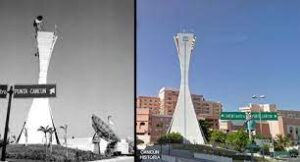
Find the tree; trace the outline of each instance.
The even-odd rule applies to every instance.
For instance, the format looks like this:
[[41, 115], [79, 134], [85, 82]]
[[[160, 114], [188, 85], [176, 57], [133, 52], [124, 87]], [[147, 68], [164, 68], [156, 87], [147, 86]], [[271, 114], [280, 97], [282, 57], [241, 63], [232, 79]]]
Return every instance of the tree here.
[[287, 136], [277, 135], [274, 143], [275, 149], [275, 150], [280, 151], [286, 150], [285, 149], [286, 147], [291, 146], [292, 142], [290, 138], [290, 137]]
[[168, 133], [163, 135], [158, 139], [158, 143], [161, 144], [165, 144], [169, 143], [176, 144], [174, 143], [181, 144], [183, 141], [183, 137], [180, 133], [174, 132], [170, 133]]
[[54, 132], [54, 129], [50, 128], [49, 129], [48, 131], [49, 135], [49, 142], [48, 146], [50, 149], [50, 156], [52, 153], [52, 136]]
[[296, 158], [299, 154], [299, 153], [297, 149], [291, 149], [290, 151], [289, 149], [289, 153], [290, 157], [292, 157]]
[[265, 139], [262, 134], [258, 133], [252, 137], [255, 139]]
[[48, 125], [46, 127], [42, 126], [41, 125], [39, 129], [38, 127], [38, 131], [40, 131], [44, 133], [45, 141], [45, 145], [44, 143], [45, 149], [45, 159], [47, 162], [47, 133], [49, 132], [50, 128]]
[[12, 140], [10, 143], [16, 143], [17, 139], [15, 135], [13, 135], [11, 136]]
[[60, 128], [64, 130], [64, 143], [66, 147], [66, 156], [68, 159], [68, 151], [67, 146], [68, 148], [67, 141], [67, 132], [68, 126], [66, 123], [64, 126], [60, 126]]
[[67, 147], [67, 132], [68, 126], [66, 123], [64, 126], [60, 126], [60, 128], [64, 130], [64, 143]]
[[215, 144], [224, 144], [226, 140], [226, 134], [224, 132], [217, 130], [212, 130], [210, 137], [210, 143]]
[[45, 140], [45, 144], [46, 146], [48, 142], [47, 141], [47, 134], [49, 130], [49, 126], [47, 125], [46, 127], [42, 126], [41, 125], [39, 129], [38, 127], [38, 131], [40, 131], [44, 133]]
[[248, 139], [248, 134], [242, 129], [241, 129], [236, 132], [232, 132], [227, 135], [226, 140], [226, 144], [230, 145], [232, 148], [236, 150], [241, 152], [244, 151], [248, 143], [249, 137]]
[[199, 127], [201, 128], [204, 135], [207, 140], [208, 142], [209, 140], [209, 129], [211, 128], [212, 124], [210, 121], [204, 120], [199, 120], [198, 123], [199, 123]]

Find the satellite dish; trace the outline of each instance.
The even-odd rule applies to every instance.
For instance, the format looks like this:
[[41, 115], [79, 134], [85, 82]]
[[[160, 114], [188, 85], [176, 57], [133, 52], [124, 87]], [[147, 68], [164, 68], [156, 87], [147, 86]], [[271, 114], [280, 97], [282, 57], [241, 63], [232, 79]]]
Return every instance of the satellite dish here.
[[40, 21], [42, 21], [43, 17], [44, 16], [40, 15], [39, 16], [38, 15], [36, 19]]
[[116, 142], [120, 141], [119, 137], [117, 137], [117, 136], [113, 131], [108, 124], [105, 123], [105, 122], [95, 115], [92, 115], [92, 126], [97, 134], [102, 138], [108, 141], [112, 141]]

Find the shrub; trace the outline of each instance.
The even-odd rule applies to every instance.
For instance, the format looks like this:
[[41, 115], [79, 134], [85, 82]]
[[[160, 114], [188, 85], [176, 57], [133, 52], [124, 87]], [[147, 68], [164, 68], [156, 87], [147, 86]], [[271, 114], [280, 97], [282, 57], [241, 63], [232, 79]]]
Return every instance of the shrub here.
[[[93, 152], [89, 151], [84, 151], [76, 149], [62, 147], [64, 146], [54, 145], [53, 147], [53, 151], [51, 155], [48, 155], [48, 160], [53, 161], [65, 161], [65, 162], [78, 160], [79, 161], [87, 161], [100, 160], [105, 158], [109, 158], [98, 154], [94, 154]], [[30, 145], [26, 146], [21, 144], [15, 144], [13, 145], [8, 145], [7, 150], [7, 157], [11, 159], [20, 159], [41, 160], [45, 160], [45, 153], [44, 149], [45, 149], [43, 145]], [[66, 157], [66, 153], [67, 149], [69, 155], [70, 156]]]
[[289, 153], [290, 157], [296, 157], [300, 154], [299, 153], [297, 149], [293, 149], [289, 150]]
[[172, 133], [165, 134], [161, 136], [158, 140], [158, 143], [161, 144], [165, 144], [169, 143], [174, 144], [181, 144], [183, 142], [183, 138], [181, 134], [176, 132], [177, 133], [172, 132]]

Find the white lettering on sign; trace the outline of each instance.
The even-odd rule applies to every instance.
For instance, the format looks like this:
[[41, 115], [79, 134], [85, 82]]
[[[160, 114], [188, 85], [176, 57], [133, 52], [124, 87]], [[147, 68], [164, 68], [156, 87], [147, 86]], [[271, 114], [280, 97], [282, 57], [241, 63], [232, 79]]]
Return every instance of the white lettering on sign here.
[[7, 91], [0, 89], [0, 94], [7, 94]]
[[27, 94], [28, 92], [28, 90], [26, 89], [15, 89], [15, 93], [20, 94]]
[[33, 94], [45, 94], [46, 92], [46, 88], [37, 88], [33, 89], [34, 88], [30, 89], [30, 93]]

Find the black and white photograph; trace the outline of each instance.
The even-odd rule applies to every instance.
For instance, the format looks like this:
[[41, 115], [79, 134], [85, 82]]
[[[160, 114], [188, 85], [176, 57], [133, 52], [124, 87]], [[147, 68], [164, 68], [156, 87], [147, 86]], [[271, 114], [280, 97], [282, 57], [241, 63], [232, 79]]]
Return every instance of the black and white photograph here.
[[91, 0], [87, 1], [75, 0], [54, 0], [50, 1], [42, 0], [29, 0], [25, 1], [11, 0], [0, 0], [0, 139], [1, 161], [31, 162], [50, 161], [99, 161], [107, 162], [111, 161], [134, 162], [134, 127], [135, 122], [134, 101], [134, 23], [135, 19], [134, 10], [134, 0]]

